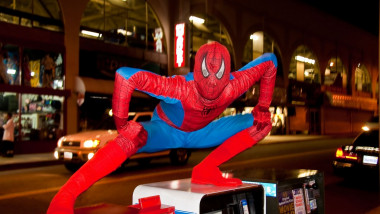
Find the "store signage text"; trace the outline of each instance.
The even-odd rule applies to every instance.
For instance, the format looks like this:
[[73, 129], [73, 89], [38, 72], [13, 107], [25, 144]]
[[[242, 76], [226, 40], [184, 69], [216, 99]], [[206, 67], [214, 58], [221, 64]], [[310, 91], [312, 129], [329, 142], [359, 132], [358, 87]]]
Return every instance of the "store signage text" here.
[[175, 27], [175, 68], [183, 67], [185, 64], [185, 23], [180, 23], [182, 24], [177, 24]]

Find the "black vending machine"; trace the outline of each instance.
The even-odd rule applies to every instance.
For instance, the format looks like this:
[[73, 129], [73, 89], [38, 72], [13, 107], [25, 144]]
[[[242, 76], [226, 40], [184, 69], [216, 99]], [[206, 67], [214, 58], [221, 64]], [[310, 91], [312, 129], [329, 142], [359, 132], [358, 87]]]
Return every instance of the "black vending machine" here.
[[323, 173], [317, 170], [307, 169], [262, 169], [246, 168], [248, 169], [231, 170], [231, 174], [235, 177], [242, 179], [244, 183], [260, 184], [264, 187], [266, 198], [266, 213], [271, 214], [324, 214], [325, 210], [324, 203], [324, 178]]

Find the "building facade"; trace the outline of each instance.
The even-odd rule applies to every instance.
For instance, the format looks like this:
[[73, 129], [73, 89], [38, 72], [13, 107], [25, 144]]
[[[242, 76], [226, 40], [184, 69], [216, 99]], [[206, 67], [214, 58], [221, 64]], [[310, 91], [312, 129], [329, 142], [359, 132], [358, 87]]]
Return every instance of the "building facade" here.
[[[107, 0], [103, 1], [89, 0], [65, 0], [27, 1], [19, 0], [0, 3], [0, 30], [0, 42], [7, 80], [0, 84], [1, 96], [0, 102], [1, 112], [12, 111], [18, 118], [16, 147], [20, 153], [39, 152], [53, 149], [60, 135], [93, 128], [91, 124], [110, 107], [115, 70], [122, 66], [139, 67], [165, 76], [186, 74], [192, 70], [194, 56], [199, 47], [209, 41], [218, 41], [227, 47], [231, 54], [232, 70], [236, 70], [265, 52], [275, 52], [279, 63], [274, 97], [271, 109], [273, 113], [273, 134], [355, 134], [359, 132], [361, 125], [378, 111], [378, 80], [379, 68], [378, 37], [321, 12], [299, 1], [262, 1], [170, 0]], [[233, 105], [238, 112], [250, 109], [256, 104], [258, 96], [255, 86]], [[156, 102], [144, 94], [136, 93], [132, 111], [151, 110]]]

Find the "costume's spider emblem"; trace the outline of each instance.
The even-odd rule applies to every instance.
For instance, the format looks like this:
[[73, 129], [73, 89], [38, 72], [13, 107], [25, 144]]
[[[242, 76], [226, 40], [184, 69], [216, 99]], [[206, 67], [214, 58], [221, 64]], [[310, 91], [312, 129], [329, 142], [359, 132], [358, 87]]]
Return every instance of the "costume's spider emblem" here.
[[217, 108], [215, 107], [210, 107], [204, 106], [203, 110], [202, 111], [202, 116], [206, 116], [211, 112]]

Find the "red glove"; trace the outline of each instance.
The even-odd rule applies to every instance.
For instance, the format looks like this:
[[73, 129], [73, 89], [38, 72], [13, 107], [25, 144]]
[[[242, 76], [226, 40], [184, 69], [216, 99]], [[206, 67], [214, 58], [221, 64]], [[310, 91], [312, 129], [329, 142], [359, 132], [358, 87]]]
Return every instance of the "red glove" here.
[[260, 104], [256, 106], [252, 112], [254, 118], [254, 122], [252, 127], [248, 128], [248, 131], [253, 139], [258, 142], [259, 141], [266, 137], [271, 130], [272, 128], [271, 118], [271, 114], [268, 109], [268, 107], [265, 107]]

